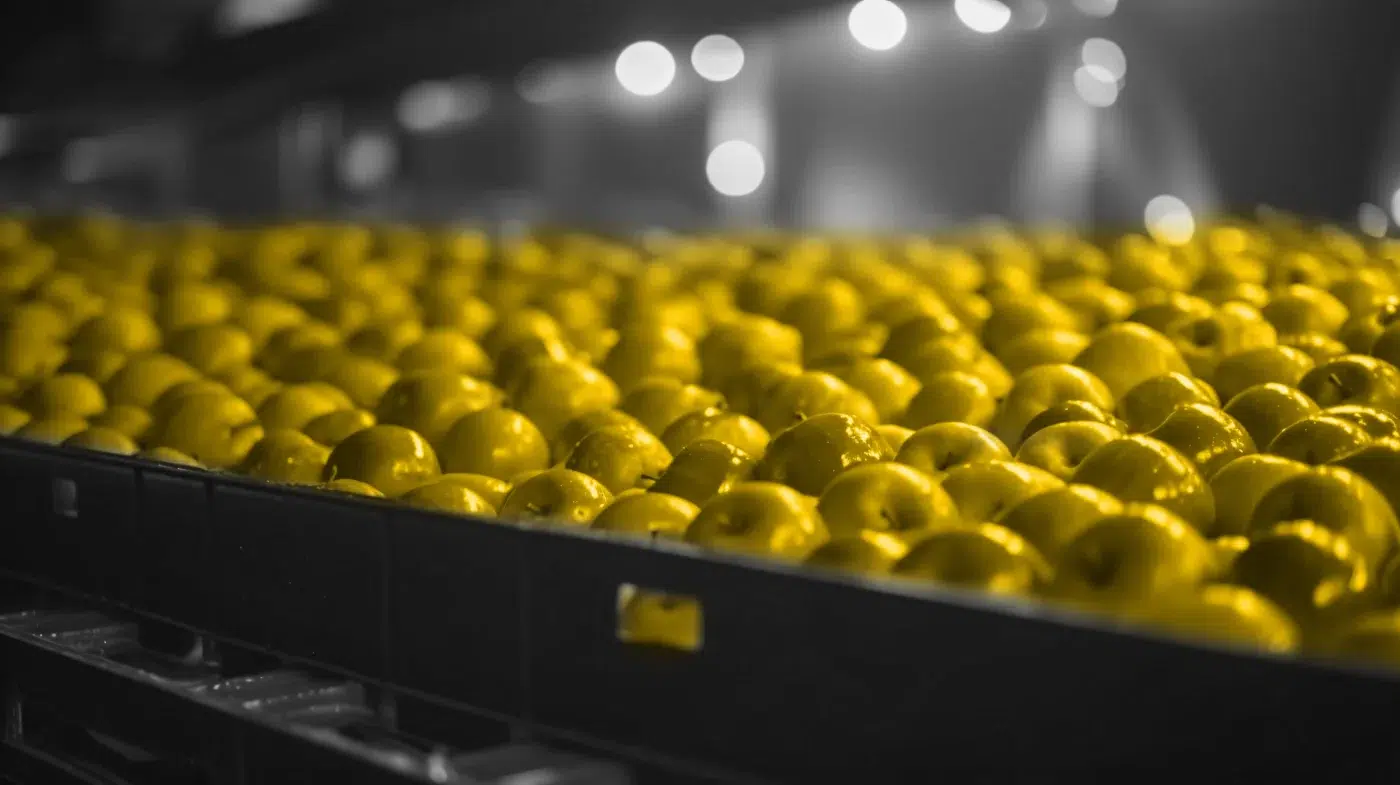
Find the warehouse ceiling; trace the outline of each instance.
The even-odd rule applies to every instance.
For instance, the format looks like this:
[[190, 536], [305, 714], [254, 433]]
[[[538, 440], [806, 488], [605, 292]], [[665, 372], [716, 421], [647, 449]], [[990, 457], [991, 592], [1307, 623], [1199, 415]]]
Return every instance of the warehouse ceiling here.
[[31, 113], [66, 108], [129, 110], [148, 106], [201, 100], [275, 82], [280, 91], [313, 91], [333, 83], [440, 71], [509, 75], [540, 56], [562, 57], [595, 53], [642, 37], [733, 29], [832, 3], [828, 0], [595, 0], [589, 2], [497, 0], [235, 0], [57, 0], [31, 4], [33, 12], [9, 21], [0, 34], [0, 112]]

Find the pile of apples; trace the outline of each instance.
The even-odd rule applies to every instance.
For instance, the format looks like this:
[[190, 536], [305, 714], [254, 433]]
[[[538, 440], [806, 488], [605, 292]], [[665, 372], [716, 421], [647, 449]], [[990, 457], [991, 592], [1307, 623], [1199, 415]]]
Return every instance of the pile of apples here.
[[1189, 241], [1173, 245], [1139, 233], [1097, 239], [1062, 230], [980, 228], [940, 237], [832, 238], [773, 234], [617, 239], [562, 231], [499, 239], [465, 229], [305, 222], [250, 226], [125, 221], [107, 216], [11, 216], [0, 221], [0, 433], [82, 449], [103, 450], [466, 514], [579, 527], [990, 593], [1034, 597], [1120, 621], [1248, 647], [1354, 656], [1400, 665], [1400, 245], [1275, 214], [1266, 219], [1224, 219], [1201, 225]]

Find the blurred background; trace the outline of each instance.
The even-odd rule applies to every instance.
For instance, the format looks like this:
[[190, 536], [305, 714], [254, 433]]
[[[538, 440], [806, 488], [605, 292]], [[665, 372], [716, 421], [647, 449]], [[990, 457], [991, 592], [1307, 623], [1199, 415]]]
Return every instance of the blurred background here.
[[404, 217], [506, 224], [545, 221], [629, 229], [770, 226], [858, 231], [920, 231], [991, 218], [1037, 223], [1179, 226], [1195, 215], [1272, 205], [1384, 234], [1400, 219], [1400, 4], [1390, 0], [866, 0], [836, 4], [811, 0], [638, 0], [473, 2], [469, 0], [50, 0], [11, 14], [0, 32], [0, 201], [43, 210], [103, 207], [140, 215]]

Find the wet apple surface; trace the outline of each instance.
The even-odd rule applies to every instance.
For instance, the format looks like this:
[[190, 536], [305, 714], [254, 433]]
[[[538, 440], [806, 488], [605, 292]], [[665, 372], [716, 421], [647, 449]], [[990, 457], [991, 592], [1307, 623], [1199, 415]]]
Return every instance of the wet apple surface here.
[[105, 220], [98, 244], [87, 217], [14, 217], [0, 267], [0, 434], [346, 494], [380, 497], [442, 514], [589, 529], [601, 537], [680, 540], [679, 547], [773, 558], [808, 569], [1066, 604], [1176, 636], [1277, 652], [1301, 649], [1399, 663], [1400, 546], [1400, 244], [1292, 222], [1225, 218], [1201, 222], [1189, 239], [998, 227], [932, 237], [674, 235], [640, 242], [570, 231], [496, 238], [473, 230], [304, 221], [235, 227]]

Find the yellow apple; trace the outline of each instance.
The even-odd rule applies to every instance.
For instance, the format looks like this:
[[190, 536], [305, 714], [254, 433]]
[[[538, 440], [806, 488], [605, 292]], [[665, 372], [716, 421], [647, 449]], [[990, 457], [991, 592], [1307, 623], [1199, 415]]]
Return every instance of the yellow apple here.
[[1253, 535], [1249, 547], [1235, 559], [1231, 573], [1231, 582], [1254, 590], [1278, 605], [1309, 632], [1309, 628], [1321, 625], [1339, 608], [1344, 608], [1367, 590], [1370, 584], [1370, 574], [1365, 557], [1355, 550], [1343, 535], [1310, 521], [1297, 521], [1278, 525]]
[[942, 488], [952, 498], [962, 518], [969, 522], [997, 522], [1018, 504], [1034, 495], [1063, 486], [1064, 482], [1053, 475], [1037, 468], [1009, 461], [993, 461], [967, 464], [951, 469], [942, 480]]
[[1383, 409], [1366, 405], [1343, 405], [1326, 408], [1321, 414], [1348, 420], [1362, 427], [1372, 439], [1389, 439], [1400, 438], [1400, 418]]
[[1145, 435], [1131, 435], [1117, 439], [1096, 449], [1081, 462], [1071, 479], [1073, 483], [1090, 485], [1106, 491], [1125, 502], [1157, 504], [1182, 517], [1194, 526], [1201, 528], [1208, 527], [1214, 518], [1214, 501], [1209, 487], [1191, 460], [1169, 445]]
[[776, 434], [755, 469], [755, 477], [759, 480], [785, 484], [806, 495], [818, 496], [837, 475], [850, 468], [861, 464], [892, 460], [895, 455], [872, 426], [847, 414], [827, 413], [808, 418]]
[[400, 501], [412, 507], [464, 515], [493, 516], [496, 512], [495, 507], [465, 484], [439, 478], [410, 490], [399, 497]]
[[992, 313], [983, 326], [982, 343], [989, 351], [998, 354], [1012, 341], [1033, 330], [1043, 329], [1073, 330], [1079, 327], [1080, 321], [1076, 313], [1048, 294], [1038, 292], [1028, 295], [1011, 295], [991, 297]]
[[1326, 335], [1335, 335], [1348, 318], [1349, 314], [1345, 305], [1325, 290], [1304, 284], [1292, 284], [1279, 291], [1274, 292], [1268, 304], [1263, 307], [1262, 313], [1275, 327], [1280, 334], [1294, 334], [1308, 332], [1316, 332]]
[[444, 472], [480, 474], [505, 480], [524, 472], [547, 468], [550, 464], [550, 450], [545, 438], [528, 418], [514, 410], [492, 407], [465, 414], [450, 427], [439, 442], [438, 453]]
[[1261, 499], [1279, 483], [1308, 471], [1308, 464], [1279, 456], [1264, 454], [1254, 454], [1238, 457], [1221, 468], [1210, 480], [1216, 510], [1215, 521], [1203, 532], [1208, 536], [1217, 538], [1247, 535], [1250, 531], [1250, 522]]
[[601, 482], [583, 473], [560, 467], [556, 467], [532, 474], [515, 482], [503, 501], [498, 511], [501, 518], [525, 521], [537, 520], [582, 526], [588, 525], [613, 501], [613, 496]]
[[1224, 408], [1225, 412], [1234, 418], [1249, 432], [1257, 447], [1267, 449], [1285, 428], [1318, 413], [1318, 407], [1310, 398], [1299, 390], [1276, 383], [1265, 383], [1250, 387], [1236, 395]]
[[979, 590], [994, 594], [1011, 595], [1027, 594], [1050, 578], [1051, 571], [1043, 556], [1021, 536], [995, 523], [981, 523], [936, 531], [916, 543], [894, 567], [893, 574], [898, 577], [930, 581], [952, 586]]
[[869, 357], [855, 359], [832, 373], [856, 390], [866, 395], [875, 408], [876, 414], [880, 422], [893, 422], [901, 419], [911, 402], [920, 391], [921, 383], [899, 365], [888, 359]]
[[1053, 565], [1057, 565], [1065, 547], [1084, 530], [1102, 518], [1122, 512], [1123, 504], [1110, 494], [1091, 486], [1071, 484], [1041, 492], [1023, 500], [1010, 509], [1001, 519], [1001, 524], [1026, 539]]
[[1211, 406], [1219, 406], [1220, 402], [1214, 390], [1208, 385], [1192, 377], [1178, 373], [1167, 373], [1147, 379], [1136, 385], [1120, 398], [1118, 410], [1131, 432], [1141, 433], [1153, 430], [1165, 421], [1177, 408], [1187, 404], [1205, 404]]
[[1279, 607], [1265, 596], [1245, 587], [1217, 584], [1206, 586], [1197, 591], [1173, 593], [1152, 600], [1133, 618], [1154, 627], [1178, 636], [1281, 653], [1295, 651], [1299, 646], [1301, 634], [1293, 620]]
[[1280, 523], [1305, 520], [1342, 534], [1373, 571], [1378, 569], [1394, 548], [1400, 532], [1400, 525], [1385, 495], [1358, 473], [1338, 466], [1322, 466], [1291, 477], [1272, 487], [1259, 501], [1250, 522], [1250, 533], [1256, 535], [1268, 531]]
[[1089, 526], [1063, 549], [1052, 594], [1071, 600], [1084, 600], [1120, 612], [1147, 600], [1198, 585], [1208, 576], [1212, 565], [1212, 548], [1190, 523], [1165, 508], [1150, 504], [1127, 504], [1121, 513], [1105, 516]]
[[1089, 336], [1075, 330], [1062, 328], [1040, 328], [1025, 333], [1005, 343], [997, 356], [1010, 374], [1017, 375], [1034, 366], [1048, 364], [1069, 364], [1089, 343]]
[[846, 414], [872, 426], [880, 424], [880, 418], [873, 404], [867, 396], [833, 375], [822, 372], [805, 372], [797, 376], [780, 381], [772, 390], [760, 409], [756, 418], [769, 432], [778, 432], [804, 419], [823, 414]]
[[1033, 366], [1017, 377], [1010, 391], [1002, 402], [991, 429], [1005, 444], [1014, 449], [1020, 444], [1021, 435], [1032, 420], [1051, 407], [1074, 400], [1086, 401], [1104, 409], [1112, 409], [1115, 400], [1108, 387], [1090, 372], [1071, 364]]
[[1164, 421], [1146, 435], [1172, 446], [1195, 463], [1202, 476], [1208, 481], [1221, 469], [1236, 458], [1256, 452], [1255, 444], [1245, 428], [1236, 420], [1215, 406], [1199, 403], [1191, 403], [1180, 406], [1168, 415]]
[[1370, 405], [1400, 416], [1400, 371], [1385, 361], [1362, 355], [1344, 355], [1321, 363], [1305, 374], [1298, 384], [1298, 388], [1323, 408], [1346, 404]]
[[1246, 388], [1265, 383], [1276, 383], [1295, 388], [1306, 373], [1314, 367], [1314, 362], [1309, 355], [1293, 347], [1275, 345], [1244, 350], [1227, 356], [1217, 366], [1211, 382], [1220, 399], [1227, 403]]
[[1071, 400], [1051, 407], [1038, 414], [1027, 424], [1019, 439], [1022, 445], [1043, 429], [1063, 423], [1084, 422], [1105, 425], [1120, 433], [1126, 433], [1127, 427], [1125, 423], [1095, 404], [1080, 400]]
[[908, 439], [914, 432], [912, 429], [897, 425], [887, 424], [881, 425], [875, 429], [896, 454]]
[[906, 537], [916, 537], [927, 531], [959, 523], [958, 507], [933, 477], [903, 464], [884, 462], [856, 466], [836, 476], [821, 493], [817, 508], [834, 537], [854, 537], [864, 530], [884, 531]]
[[214, 392], [202, 392], [182, 397], [167, 415], [155, 422], [146, 436], [145, 444], [149, 447], [169, 447], [190, 456], [205, 466], [222, 469], [237, 465], [263, 436], [263, 426], [259, 423], [257, 413], [245, 402], [229, 394]]
[[288, 429], [269, 430], [249, 452], [237, 469], [239, 473], [275, 482], [303, 484], [314, 484], [320, 481], [323, 469], [330, 455], [330, 450], [299, 431]]
[[618, 496], [591, 522], [590, 529], [649, 537], [681, 538], [690, 524], [699, 513], [699, 507], [691, 501], [665, 493], [648, 492], [624, 496]]
[[1313, 465], [1320, 465], [1337, 460], [1369, 444], [1373, 440], [1363, 427], [1348, 419], [1319, 414], [1305, 418], [1283, 429], [1268, 447], [1269, 453]]
[[995, 416], [998, 404], [986, 382], [978, 376], [963, 371], [948, 371], [933, 374], [925, 378], [921, 388], [909, 402], [899, 422], [907, 427], [916, 429], [944, 422], [960, 422], [986, 428]]
[[578, 360], [561, 361], [541, 358], [530, 362], [514, 385], [507, 391], [512, 406], [530, 419], [547, 439], [552, 439], [564, 424], [577, 416], [600, 409], [612, 408], [619, 402], [620, 396], [616, 385], [603, 373]]
[[1154, 288], [1137, 292], [1137, 308], [1127, 317], [1127, 321], [1144, 325], [1155, 331], [1166, 334], [1169, 326], [1175, 323], [1209, 317], [1214, 314], [1215, 308], [1208, 302], [1201, 298], [1184, 292], [1160, 288]]
[[351, 480], [365, 483], [388, 497], [396, 497], [439, 476], [440, 470], [436, 454], [430, 444], [419, 434], [406, 428], [390, 425], [376, 425], [349, 436], [333, 449], [322, 472], [322, 480], [328, 483], [340, 480]]
[[671, 378], [689, 384], [700, 378], [700, 360], [694, 343], [688, 334], [675, 327], [636, 326], [621, 331], [617, 343], [608, 351], [601, 368], [626, 393], [649, 376]]
[[674, 422], [662, 435], [662, 441], [674, 456], [694, 442], [703, 439], [714, 439], [731, 445], [750, 455], [763, 455], [770, 441], [770, 432], [755, 420], [744, 415], [718, 408], [711, 407], [685, 415]]
[[562, 463], [576, 444], [587, 434], [605, 427], [616, 427], [645, 430], [645, 426], [634, 417], [617, 409], [604, 408], [591, 411], [575, 417], [564, 424], [550, 443], [551, 460], [555, 463]]
[[1111, 426], [1096, 422], [1079, 421], [1055, 424], [1039, 430], [1021, 444], [1016, 453], [1016, 462], [1043, 470], [1063, 480], [1069, 480], [1080, 463], [1095, 449], [1122, 436], [1121, 432]]
[[137, 443], [128, 436], [114, 429], [94, 426], [90, 426], [63, 440], [62, 446], [71, 448], [92, 450], [120, 455], [135, 455], [139, 450]]
[[882, 575], [890, 573], [897, 562], [907, 554], [909, 547], [907, 541], [900, 537], [877, 531], [864, 531], [859, 534], [832, 539], [815, 550], [803, 561], [806, 566], [866, 575]]
[[439, 371], [419, 371], [405, 374], [386, 391], [375, 411], [376, 419], [382, 424], [402, 426], [416, 431], [433, 443], [439, 442], [456, 421], [467, 414], [500, 405], [502, 398], [501, 391], [489, 383], [449, 370]]
[[1090, 344], [1074, 359], [1074, 364], [1092, 373], [1107, 385], [1116, 398], [1120, 398], [1142, 381], [1167, 373], [1189, 373], [1189, 368], [1174, 344], [1160, 333], [1144, 325], [1126, 322], [1103, 328], [1092, 336]]
[[687, 529], [684, 536], [685, 541], [713, 548], [800, 562], [831, 538], [812, 499], [787, 486], [770, 482], [744, 482], [710, 499]]
[[672, 455], [656, 437], [644, 429], [606, 427], [592, 432], [581, 439], [570, 452], [564, 463], [565, 468], [586, 474], [598, 480], [614, 495], [629, 488], [648, 486], [664, 472], [671, 461]]
[[725, 380], [749, 366], [761, 363], [800, 363], [803, 357], [801, 332], [774, 319], [758, 315], [748, 314], [735, 317], [714, 327], [700, 343], [698, 349], [702, 367], [703, 386], [723, 390]]
[[924, 472], [939, 479], [956, 467], [979, 462], [1011, 460], [1011, 453], [1001, 441], [988, 431], [969, 424], [953, 422], [936, 424], [919, 429], [905, 441], [896, 456], [896, 461]]
[[686, 414], [714, 407], [723, 407], [725, 402], [723, 396], [717, 392], [668, 377], [650, 377], [639, 382], [623, 397], [618, 409], [634, 417], [651, 432], [659, 436], [663, 434], [669, 426]]
[[466, 333], [452, 328], [436, 327], [424, 331], [421, 338], [406, 347], [396, 358], [396, 365], [401, 372], [408, 373], [419, 371], [451, 371], [478, 378], [490, 378], [493, 370], [491, 360], [483, 349]]
[[1209, 315], [1182, 318], [1167, 325], [1163, 331], [1176, 345], [1195, 376], [1213, 382], [1220, 363], [1228, 356], [1244, 351], [1275, 346], [1277, 339], [1276, 330], [1254, 306], [1239, 302], [1227, 302], [1214, 309]]
[[718, 494], [724, 493], [736, 484], [750, 479], [756, 460], [738, 447], [714, 439], [700, 439], [690, 443], [676, 455], [665, 470], [651, 487], [652, 492], [674, 495], [701, 506]]

